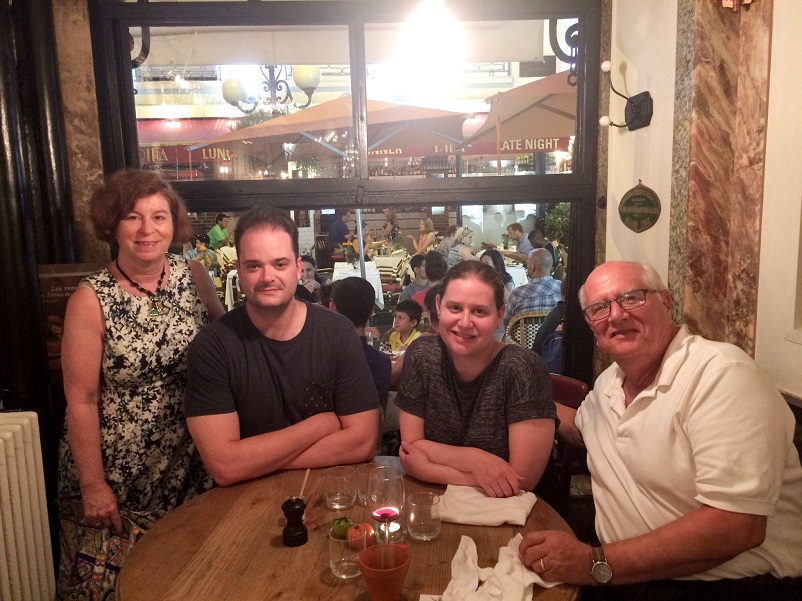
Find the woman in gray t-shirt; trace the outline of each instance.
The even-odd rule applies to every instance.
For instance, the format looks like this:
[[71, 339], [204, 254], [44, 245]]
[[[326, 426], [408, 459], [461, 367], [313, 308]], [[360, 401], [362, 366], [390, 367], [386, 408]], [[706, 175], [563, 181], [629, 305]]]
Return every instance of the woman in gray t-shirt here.
[[404, 369], [396, 402], [400, 410], [401, 446], [400, 457], [407, 473], [422, 480], [435, 483], [480, 486], [491, 497], [512, 497], [521, 490], [532, 490], [544, 471], [552, 446], [556, 422], [556, 414], [547, 370], [541, 358], [530, 350], [497, 342], [493, 335], [503, 317], [503, 283], [492, 268], [478, 261], [466, 261], [450, 269], [444, 278], [438, 304], [439, 337], [422, 337], [411, 345], [404, 358]]

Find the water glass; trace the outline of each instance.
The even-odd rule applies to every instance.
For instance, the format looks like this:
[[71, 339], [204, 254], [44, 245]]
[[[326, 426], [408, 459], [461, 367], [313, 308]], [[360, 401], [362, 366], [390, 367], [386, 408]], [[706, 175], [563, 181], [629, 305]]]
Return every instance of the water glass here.
[[370, 463], [366, 464], [363, 464], [357, 467], [356, 471], [357, 489], [357, 503], [362, 506], [367, 506], [368, 488], [369, 476], [371, 471], [378, 465], [374, 463]]
[[406, 500], [407, 516], [407, 532], [413, 539], [421, 541], [430, 541], [439, 536], [441, 529], [441, 523], [439, 509], [440, 496], [431, 492], [419, 492], [407, 496]]
[[366, 531], [360, 527], [352, 528], [346, 532], [345, 538], [339, 538], [334, 535], [332, 530], [329, 531], [329, 562], [332, 573], [338, 578], [347, 579], [360, 576], [359, 557], [366, 548]]
[[345, 466], [338, 466], [329, 469], [326, 473], [325, 478], [325, 494], [326, 504], [329, 509], [340, 510], [349, 508], [354, 505], [356, 498], [356, 484], [355, 471], [353, 467]]

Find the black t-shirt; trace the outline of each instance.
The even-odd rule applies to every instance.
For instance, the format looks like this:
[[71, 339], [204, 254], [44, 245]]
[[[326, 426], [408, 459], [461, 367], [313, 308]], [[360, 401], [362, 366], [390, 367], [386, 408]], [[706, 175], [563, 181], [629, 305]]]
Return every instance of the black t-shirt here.
[[389, 393], [392, 364], [389, 355], [374, 348], [367, 343], [366, 339], [363, 335], [360, 339], [362, 343], [363, 351], [375, 384], [380, 404], [385, 411]]
[[186, 417], [238, 412], [241, 438], [282, 429], [322, 412], [332, 411], [339, 415], [349, 415], [379, 408], [376, 389], [363, 353], [360, 341], [351, 323], [344, 317], [320, 306], [307, 303], [307, 316], [301, 332], [293, 339], [286, 341], [271, 340], [262, 335], [251, 321], [244, 306], [238, 307], [202, 330], [190, 345], [188, 352], [187, 389], [184, 407]]

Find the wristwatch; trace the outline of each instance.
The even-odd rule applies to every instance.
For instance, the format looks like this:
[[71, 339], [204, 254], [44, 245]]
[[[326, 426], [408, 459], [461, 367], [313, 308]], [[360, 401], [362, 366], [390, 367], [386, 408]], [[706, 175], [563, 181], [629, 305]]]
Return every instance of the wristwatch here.
[[603, 549], [600, 545], [599, 547], [592, 547], [592, 565], [589, 573], [598, 584], [603, 585], [609, 583], [612, 578], [613, 574], [612, 568], [607, 562], [604, 555]]

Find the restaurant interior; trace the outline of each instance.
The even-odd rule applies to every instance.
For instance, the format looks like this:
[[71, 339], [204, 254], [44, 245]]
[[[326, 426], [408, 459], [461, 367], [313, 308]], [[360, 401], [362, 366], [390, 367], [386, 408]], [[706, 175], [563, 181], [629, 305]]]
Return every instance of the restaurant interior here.
[[[802, 171], [794, 163], [802, 119], [797, 108], [800, 5], [782, 0], [756, 0], [736, 10], [718, 0], [611, 0], [313, 1], [211, 1], [21, 0], [0, 11], [0, 60], [0, 213], [4, 227], [0, 327], [0, 410], [33, 410], [39, 415], [48, 499], [55, 498], [56, 451], [65, 403], [47, 342], [59, 329], [48, 317], [51, 304], [66, 301], [69, 277], [109, 261], [108, 248], [93, 237], [88, 198], [104, 176], [126, 166], [152, 170], [169, 179], [186, 203], [198, 233], [205, 233], [216, 213], [240, 214], [255, 204], [291, 210], [311, 249], [338, 209], [351, 208], [375, 230], [386, 207], [396, 209], [407, 233], [417, 234], [417, 220], [430, 216], [440, 230], [469, 220], [488, 232], [487, 241], [500, 245], [502, 228], [491, 234], [498, 214], [505, 226], [534, 214], [541, 224], [557, 206], [568, 217], [561, 234], [568, 258], [566, 298], [573, 298], [595, 264], [620, 259], [652, 263], [672, 292], [674, 318], [702, 335], [743, 347], [772, 379], [802, 423]], [[590, 384], [608, 362], [595, 348], [577, 303], [567, 303], [564, 373]], [[659, 210], [645, 226], [628, 220], [622, 201], [640, 184], [649, 188]]]

